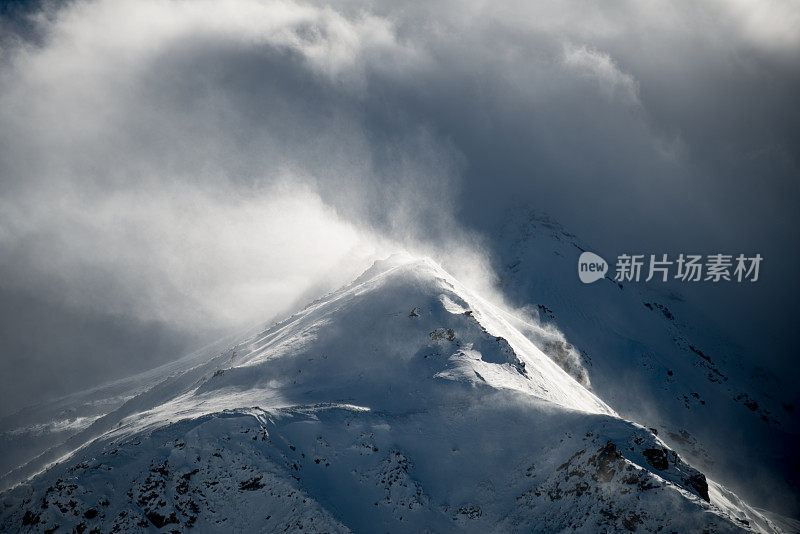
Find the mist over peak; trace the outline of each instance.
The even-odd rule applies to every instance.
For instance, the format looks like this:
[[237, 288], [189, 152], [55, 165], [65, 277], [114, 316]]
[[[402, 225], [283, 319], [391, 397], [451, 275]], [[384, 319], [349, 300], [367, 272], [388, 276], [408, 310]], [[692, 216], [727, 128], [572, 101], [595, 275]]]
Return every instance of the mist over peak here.
[[[0, 8], [0, 291], [0, 415], [162, 366], [203, 347], [282, 319], [355, 279], [375, 262], [399, 251], [428, 258], [487, 301], [584, 388], [617, 394], [582, 353], [627, 354], [645, 369], [661, 368], [612, 335], [599, 335], [597, 312], [574, 305], [609, 287], [605, 278], [584, 289], [573, 271], [581, 249], [610, 260], [621, 254], [761, 254], [761, 278], [754, 284], [668, 284], [625, 289], [602, 298], [617, 315], [612, 329], [631, 340], [644, 322], [653, 336], [638, 341], [667, 362], [676, 354], [697, 366], [726, 359], [757, 377], [796, 377], [800, 371], [793, 316], [800, 289], [795, 267], [800, 261], [800, 107], [800, 8], [795, 1], [611, 2], [591, 6], [583, 2], [437, 2], [234, 0], [211, 3], [183, 0], [6, 2]], [[777, 398], [757, 401], [751, 383], [737, 375], [707, 396], [773, 419], [792, 418]], [[702, 323], [715, 332], [713, 351], [684, 340]], [[657, 378], [669, 402], [704, 391], [683, 391]], [[683, 325], [651, 323], [666, 316], [663, 306]], [[652, 411], [654, 420], [670, 426], [679, 419]], [[792, 407], [797, 395], [780, 399]]]

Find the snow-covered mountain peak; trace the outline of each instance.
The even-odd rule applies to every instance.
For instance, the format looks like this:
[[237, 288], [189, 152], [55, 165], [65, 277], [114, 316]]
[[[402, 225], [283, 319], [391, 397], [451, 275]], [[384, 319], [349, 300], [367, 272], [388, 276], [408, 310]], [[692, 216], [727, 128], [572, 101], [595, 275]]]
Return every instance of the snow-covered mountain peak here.
[[280, 323], [212, 357], [186, 359], [179, 367], [165, 367], [164, 379], [139, 388], [126, 402], [6, 478], [6, 482], [23, 479], [55, 460], [59, 463], [3, 496], [0, 527], [48, 530], [56, 526], [79, 529], [178, 529], [199, 526], [204, 531], [388, 531], [461, 530], [480, 532], [646, 529], [774, 530], [772, 523], [679, 458], [649, 430], [619, 418], [611, 408], [563, 370], [514, 327], [514, 316], [461, 284], [430, 259], [401, 255], [376, 263], [352, 283], [316, 301]]
[[398, 255], [376, 264], [351, 284], [315, 302], [293, 316], [228, 351], [190, 385], [181, 374], [174, 379], [173, 398], [125, 421], [135, 426], [147, 421], [155, 424], [170, 412], [175, 417], [193, 417], [220, 410], [248, 406], [279, 407], [324, 403], [347, 403], [383, 411], [400, 412], [419, 409], [477, 395], [476, 390], [510, 389], [570, 409], [612, 415], [612, 410], [558, 367], [505, 319], [502, 311], [466, 289], [430, 259]]

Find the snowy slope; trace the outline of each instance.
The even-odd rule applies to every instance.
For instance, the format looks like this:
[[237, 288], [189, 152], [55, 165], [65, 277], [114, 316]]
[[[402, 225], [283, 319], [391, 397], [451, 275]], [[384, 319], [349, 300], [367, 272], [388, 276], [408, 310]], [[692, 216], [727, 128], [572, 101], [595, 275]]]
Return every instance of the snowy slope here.
[[[498, 271], [504, 292], [519, 306], [527, 305], [538, 311], [542, 322], [556, 325], [570, 343], [569, 362], [591, 385], [591, 389], [625, 417], [658, 430], [660, 438], [699, 468], [743, 494], [768, 506], [779, 505], [790, 513], [799, 513], [796, 452], [800, 444], [797, 409], [793, 404], [797, 388], [758, 368], [744, 365], [748, 359], [682, 297], [662, 284], [619, 284], [612, 280], [614, 256], [604, 255], [612, 270], [604, 280], [584, 286], [577, 278], [577, 260], [582, 250], [605, 253], [591, 248], [549, 217], [523, 212], [513, 214], [498, 235]], [[526, 325], [515, 325], [524, 331]]]
[[25, 408], [13, 414], [0, 418], [0, 488], [6, 487], [11, 479], [6, 475], [16, 467], [45, 452], [55, 443], [60, 443], [80, 432], [105, 415], [117, 409], [127, 401], [151, 388], [169, 376], [207, 362], [210, 355], [221, 352], [232, 343], [247, 335], [243, 334], [235, 337], [218, 341], [178, 360], [139, 374], [47, 402]]
[[4, 479], [6, 485], [40, 473], [1, 495], [0, 525], [5, 530], [71, 530], [183, 529], [268, 531], [531, 531], [647, 529], [731, 531], [748, 530], [775, 531], [773, 523], [686, 463], [646, 428], [620, 418], [607, 404], [573, 378], [513, 325], [516, 319], [465, 288], [430, 260], [400, 256], [378, 263], [351, 284], [315, 302], [292, 317], [211, 358], [193, 357], [165, 370], [159, 383], [141, 377], [123, 402]]

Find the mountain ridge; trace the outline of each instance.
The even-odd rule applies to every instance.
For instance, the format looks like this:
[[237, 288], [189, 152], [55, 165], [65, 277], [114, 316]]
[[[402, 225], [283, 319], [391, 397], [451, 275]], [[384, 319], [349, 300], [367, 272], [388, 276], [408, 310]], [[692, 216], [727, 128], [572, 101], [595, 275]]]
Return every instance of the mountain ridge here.
[[774, 523], [682, 460], [647, 428], [619, 418], [615, 411], [568, 374], [511, 325], [500, 309], [466, 288], [430, 260], [401, 256], [376, 264], [350, 284], [318, 300], [287, 319], [204, 362], [195, 360], [73, 436], [29, 474], [56, 460], [50, 467], [3, 494], [2, 529], [21, 526], [36, 530], [58, 527], [89, 529], [182, 528], [198, 526], [210, 531], [238, 528], [265, 531], [292, 529], [335, 531], [386, 529], [404, 531], [438, 530], [497, 531], [580, 529], [589, 531], [667, 527], [683, 530], [702, 524], [713, 531], [779, 531]]

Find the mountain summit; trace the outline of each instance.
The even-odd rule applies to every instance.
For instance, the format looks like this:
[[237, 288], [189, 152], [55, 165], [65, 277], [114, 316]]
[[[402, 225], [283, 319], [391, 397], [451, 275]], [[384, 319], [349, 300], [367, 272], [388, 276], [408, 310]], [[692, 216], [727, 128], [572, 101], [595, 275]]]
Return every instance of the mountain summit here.
[[661, 530], [776, 531], [772, 522], [682, 460], [651, 431], [623, 418], [518, 330], [518, 319], [462, 285], [432, 261], [401, 255], [376, 263], [356, 280], [265, 331], [214, 356], [194, 356], [145, 376], [122, 402], [24, 466], [4, 476], [4, 483], [17, 485], [2, 494], [1, 529], [115, 531], [148, 528], [174, 532], [197, 526], [204, 531], [463, 531]]

